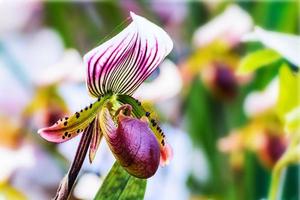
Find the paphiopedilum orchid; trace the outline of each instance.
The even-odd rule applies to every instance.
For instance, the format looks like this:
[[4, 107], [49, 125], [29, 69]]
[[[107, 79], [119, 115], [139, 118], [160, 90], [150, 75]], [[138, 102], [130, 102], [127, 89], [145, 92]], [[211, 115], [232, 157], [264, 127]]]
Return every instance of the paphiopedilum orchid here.
[[173, 45], [172, 41], [166, 32], [156, 25], [144, 18], [131, 13], [132, 22], [122, 31], [114, 37], [87, 53], [83, 58], [87, 68], [87, 87], [90, 94], [97, 99], [94, 103], [77, 112], [72, 116], [61, 119], [53, 125], [49, 127], [41, 129], [38, 132], [42, 137], [49, 141], [58, 143], [67, 141], [83, 132], [81, 140], [73, 163], [68, 174], [65, 178], [60, 187], [56, 199], [63, 199], [67, 197], [70, 191], [89, 148], [89, 159], [92, 163], [103, 135], [117, 161], [130, 174], [139, 178], [149, 178], [156, 172], [160, 163], [163, 165], [167, 164], [171, 155], [171, 151], [170, 146], [166, 143], [164, 134], [155, 119], [153, 119], [150, 112], [145, 111], [140, 102], [131, 96], [134, 92], [143, 82], [153, 72], [172, 49]]

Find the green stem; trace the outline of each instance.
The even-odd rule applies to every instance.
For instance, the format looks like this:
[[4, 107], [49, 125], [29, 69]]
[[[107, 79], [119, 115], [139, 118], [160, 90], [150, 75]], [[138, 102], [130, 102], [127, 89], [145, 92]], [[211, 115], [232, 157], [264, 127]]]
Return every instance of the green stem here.
[[283, 168], [284, 170], [284, 166], [281, 166], [282, 161], [281, 163], [279, 160], [278, 165], [276, 164], [273, 170], [272, 175], [271, 184], [269, 193], [268, 200], [279, 200], [281, 196], [281, 191], [282, 191], [280, 186], [283, 184], [283, 180], [285, 175]]
[[289, 165], [294, 163], [298, 163], [300, 161], [300, 157], [298, 148], [297, 147], [295, 148], [292, 144], [287, 150], [278, 161], [275, 165], [273, 169], [271, 183], [269, 193], [268, 200], [276, 200], [280, 199], [281, 194], [280, 189], [280, 183], [284, 184], [283, 183], [283, 178], [285, 177], [285, 173], [283, 173], [283, 170]]

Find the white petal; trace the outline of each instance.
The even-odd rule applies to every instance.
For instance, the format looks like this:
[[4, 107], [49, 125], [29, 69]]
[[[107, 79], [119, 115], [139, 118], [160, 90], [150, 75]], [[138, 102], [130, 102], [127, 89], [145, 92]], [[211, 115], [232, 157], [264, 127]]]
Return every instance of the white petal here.
[[253, 25], [253, 22], [249, 14], [238, 6], [236, 5], [231, 5], [221, 14], [203, 26], [196, 30], [193, 37], [193, 41], [196, 47], [200, 47], [204, 46], [218, 39], [224, 40], [232, 44], [239, 42], [242, 35], [250, 31]]
[[87, 53], [84, 57], [84, 60], [87, 67], [87, 83], [88, 89], [91, 95], [96, 96], [106, 93], [110, 91], [123, 94], [132, 94], [138, 87], [156, 68], [165, 57], [169, 54], [172, 49], [173, 45], [172, 41], [166, 32], [156, 25], [144, 18], [131, 13], [132, 22], [120, 33], [106, 42]]
[[298, 67], [300, 67], [300, 55], [299, 57], [300, 49], [300, 37], [295, 35], [286, 34], [277, 32], [267, 31], [259, 27], [256, 27], [254, 31], [250, 33], [245, 35], [243, 39], [245, 41], [259, 41], [265, 45], [267, 47], [272, 49], [276, 51], [292, 63]]
[[180, 73], [177, 66], [172, 62], [169, 60], [165, 60], [161, 65], [160, 73], [158, 77], [154, 80], [151, 82], [146, 82], [141, 85], [137, 90], [134, 95], [135, 98], [144, 100], [157, 101], [161, 101], [172, 98], [173, 97], [177, 95], [180, 91], [182, 87], [182, 81]]
[[84, 75], [85, 73], [83, 63], [80, 55], [77, 50], [71, 49], [67, 49], [63, 54], [58, 62], [53, 65], [43, 68], [40, 73], [36, 78], [35, 82], [39, 85], [50, 85], [62, 81], [79, 82], [83, 82], [85, 79]]
[[260, 92], [252, 92], [246, 97], [244, 105], [244, 110], [247, 116], [254, 116], [262, 113], [272, 108], [276, 105], [278, 95], [279, 87], [279, 82], [278, 78], [275, 78], [267, 87], [264, 91]]

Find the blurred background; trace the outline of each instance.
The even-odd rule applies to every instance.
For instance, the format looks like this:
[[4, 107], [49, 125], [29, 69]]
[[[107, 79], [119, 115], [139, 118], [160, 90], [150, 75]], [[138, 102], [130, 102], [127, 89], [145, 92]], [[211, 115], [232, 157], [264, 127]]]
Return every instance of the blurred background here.
[[[152, 107], [158, 114], [162, 127], [173, 150], [173, 159], [169, 165], [159, 169], [155, 176], [149, 179], [145, 196], [146, 200], [227, 199], [262, 199], [267, 197], [270, 184], [272, 169], [289, 144], [282, 121], [275, 111], [278, 88], [279, 61], [263, 64], [268, 66], [249, 73], [235, 73], [248, 54], [266, 48], [262, 42], [246, 42], [243, 38], [257, 26], [270, 31], [299, 35], [299, 1], [186, 1], [182, 0], [116, 1], [41, 1], [1, 0], [0, 5], [0, 199], [21, 199], [40, 200], [49, 199], [54, 196], [60, 181], [66, 172], [75, 154], [79, 138], [60, 144], [48, 143], [37, 134], [37, 129], [54, 124], [56, 120], [80, 109], [93, 100], [88, 95], [85, 84], [85, 68], [81, 57], [88, 51], [116, 34], [130, 22], [129, 12], [132, 11], [156, 23], [169, 33], [174, 42], [174, 49], [160, 67], [136, 92], [135, 96]], [[114, 158], [103, 141], [92, 166], [86, 159], [70, 199], [92, 199], [97, 191], [113, 163]], [[289, 166], [285, 172], [285, 178], [282, 182], [282, 199], [299, 199], [300, 178], [299, 165], [295, 164]], [[291, 71], [297, 71], [295, 64], [288, 59], [282, 58]]]

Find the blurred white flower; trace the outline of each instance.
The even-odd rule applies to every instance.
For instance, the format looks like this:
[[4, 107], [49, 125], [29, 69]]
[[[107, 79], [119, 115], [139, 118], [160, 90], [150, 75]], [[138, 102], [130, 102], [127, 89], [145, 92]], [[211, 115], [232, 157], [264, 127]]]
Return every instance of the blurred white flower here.
[[192, 154], [193, 150], [192, 144], [188, 134], [177, 128], [165, 125], [163, 128], [168, 138], [169, 143], [172, 145], [173, 149], [174, 156], [168, 167], [160, 168], [154, 176], [148, 179], [146, 192], [144, 200], [157, 200], [155, 199], [163, 200], [167, 200], [171, 199], [182, 200], [189, 199], [190, 192], [186, 184], [186, 181], [192, 168], [191, 163], [194, 162]]
[[138, 99], [152, 101], [157, 102], [166, 100], [178, 95], [181, 90], [182, 86], [182, 79], [179, 71], [177, 66], [171, 61], [170, 60], [166, 60], [161, 64], [160, 68], [160, 72], [157, 78], [156, 79], [150, 82], [144, 82], [137, 90], [134, 94], [133, 96]]
[[82, 59], [78, 52], [73, 49], [69, 49], [65, 50], [63, 43], [59, 35], [53, 30], [44, 28], [32, 33], [24, 34], [13, 34], [0, 39], [0, 68], [0, 83], [2, 83], [0, 86], [1, 91], [5, 91], [0, 93], [0, 103], [1, 111], [10, 116], [20, 116], [20, 114], [29, 101], [33, 94], [36, 86], [43, 86], [55, 84], [63, 82], [64, 83], [84, 82], [85, 78], [84, 73], [85, 75]]
[[273, 79], [270, 84], [266, 87], [264, 91], [254, 92], [249, 93], [247, 96], [244, 103], [244, 110], [247, 116], [255, 116], [273, 108], [276, 104], [279, 90], [279, 82], [278, 78]]
[[99, 188], [100, 188], [103, 181], [100, 177], [93, 173], [85, 173], [81, 176], [80, 176], [74, 189], [74, 196], [79, 199], [90, 200], [94, 199]]
[[292, 63], [298, 67], [300, 67], [300, 58], [299, 54], [300, 50], [300, 37], [295, 35], [269, 31], [263, 29], [259, 27], [255, 27], [254, 31], [245, 35], [242, 39], [244, 41], [258, 41], [260, 42], [268, 48], [270, 48], [276, 51]]
[[218, 39], [223, 40], [229, 44], [234, 45], [240, 42], [241, 37], [246, 33], [250, 31], [253, 25], [253, 22], [249, 14], [238, 6], [236, 5], [229, 5], [224, 12], [196, 30], [193, 37], [193, 42], [196, 47], [201, 47], [206, 45]]
[[54, 83], [65, 82], [83, 82], [85, 79], [85, 72], [80, 54], [76, 50], [72, 49], [68, 49], [64, 51], [62, 56], [58, 62], [48, 67], [43, 68], [36, 78], [36, 81], [37, 85], [50, 85]]
[[26, 24], [30, 22], [30, 19], [32, 19], [36, 11], [37, 13], [41, 8], [41, 1], [33, 0], [29, 1], [19, 0], [1, 0], [0, 3], [0, 35], [5, 34], [9, 34], [13, 32], [18, 31], [22, 29], [26, 26]]
[[0, 169], [0, 182], [7, 180], [15, 170], [23, 168], [29, 168], [33, 166], [35, 161], [35, 159], [33, 153], [33, 149], [31, 146], [27, 145], [23, 146], [18, 149], [12, 149], [4, 147], [0, 147], [0, 158], [1, 162]]
[[41, 73], [42, 70], [57, 63], [63, 54], [64, 50], [63, 42], [58, 34], [54, 31], [50, 29], [41, 29], [32, 33], [23, 33], [12, 34], [5, 37], [0, 38], [1, 42], [1, 49], [0, 54], [5, 58], [1, 58], [5, 61], [8, 68], [15, 69], [14, 72], [17, 79], [20, 76], [25, 77], [29, 84], [35, 83]]
[[[53, 192], [56, 188], [60, 181], [63, 176], [63, 172], [57, 164], [52, 156], [39, 147], [32, 144], [28, 144], [30, 151], [20, 155], [24, 161], [24, 159], [28, 160], [29, 155], [31, 158], [31, 165], [25, 168], [21, 168], [15, 172], [16, 174], [11, 181], [13, 186], [17, 188], [28, 197], [28, 199], [32, 200], [49, 199], [53, 196]], [[45, 178], [45, 173], [47, 174], [47, 178]]]
[[3, 61], [0, 54], [0, 109], [0, 114], [6, 116], [10, 116], [14, 118], [15, 119], [19, 119], [21, 115], [22, 110], [28, 103], [30, 99], [30, 95], [29, 93], [21, 82], [19, 82], [16, 78], [6, 66], [6, 65]]

